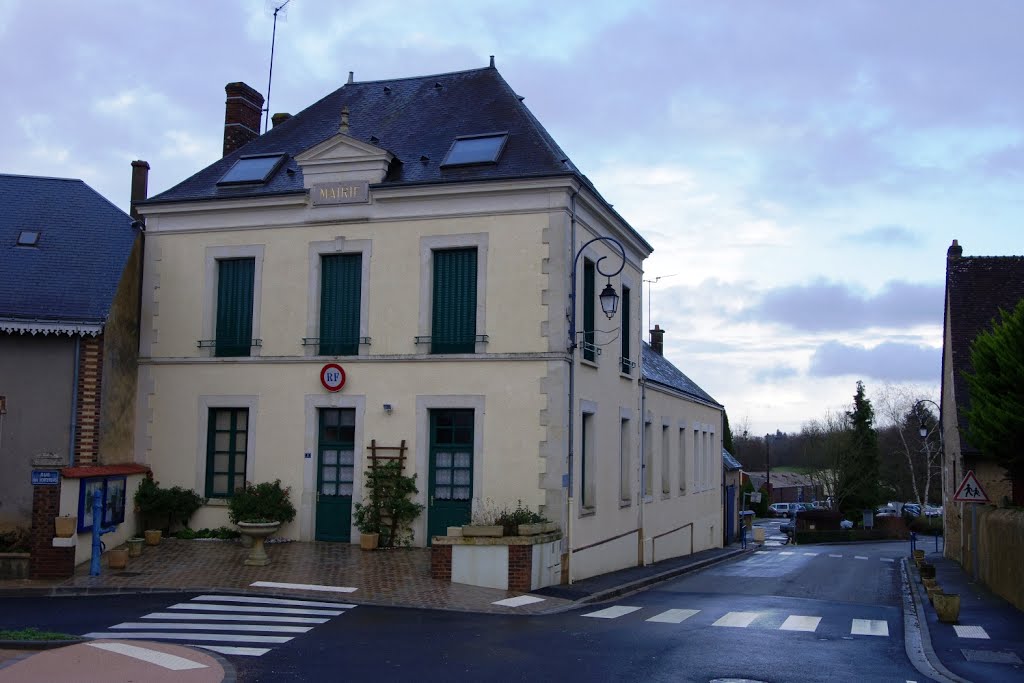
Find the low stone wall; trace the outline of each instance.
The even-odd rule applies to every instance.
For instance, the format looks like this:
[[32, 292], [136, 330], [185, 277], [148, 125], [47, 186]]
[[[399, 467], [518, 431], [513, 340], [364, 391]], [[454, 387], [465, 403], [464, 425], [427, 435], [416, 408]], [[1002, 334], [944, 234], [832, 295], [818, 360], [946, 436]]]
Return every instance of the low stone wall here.
[[1021, 567], [1024, 567], [1024, 511], [1016, 509], [996, 509], [987, 507], [978, 511], [978, 522], [980, 578], [992, 591], [1009, 601], [1019, 609], [1024, 610], [1024, 580], [1021, 575]]
[[525, 592], [557, 583], [560, 575], [559, 542], [563, 535], [557, 531], [533, 536], [476, 537], [454, 536], [433, 536], [431, 552], [431, 572], [433, 578], [458, 583]]
[[0, 579], [27, 579], [29, 575], [29, 567], [30, 553], [0, 553]]

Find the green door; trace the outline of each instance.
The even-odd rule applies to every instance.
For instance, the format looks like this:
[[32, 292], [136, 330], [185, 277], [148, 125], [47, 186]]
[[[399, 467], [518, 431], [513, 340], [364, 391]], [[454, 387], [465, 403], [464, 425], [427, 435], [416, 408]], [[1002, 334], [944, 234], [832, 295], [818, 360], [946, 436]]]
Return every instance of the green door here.
[[319, 410], [316, 522], [315, 536], [317, 540], [350, 542], [350, 537], [354, 465], [355, 409], [324, 408]]
[[471, 515], [472, 488], [473, 472], [474, 411], [470, 409], [440, 409], [430, 411], [430, 461], [429, 468], [428, 545], [433, 535], [445, 535], [448, 526], [459, 526], [469, 523]]

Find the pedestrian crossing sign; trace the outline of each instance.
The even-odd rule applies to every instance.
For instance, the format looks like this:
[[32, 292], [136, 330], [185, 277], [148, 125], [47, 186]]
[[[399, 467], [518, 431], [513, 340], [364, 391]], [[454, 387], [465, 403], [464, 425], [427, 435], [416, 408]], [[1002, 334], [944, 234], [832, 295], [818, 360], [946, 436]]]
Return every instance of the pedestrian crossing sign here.
[[953, 497], [954, 502], [983, 503], [988, 503], [990, 500], [978, 481], [973, 471], [968, 471]]

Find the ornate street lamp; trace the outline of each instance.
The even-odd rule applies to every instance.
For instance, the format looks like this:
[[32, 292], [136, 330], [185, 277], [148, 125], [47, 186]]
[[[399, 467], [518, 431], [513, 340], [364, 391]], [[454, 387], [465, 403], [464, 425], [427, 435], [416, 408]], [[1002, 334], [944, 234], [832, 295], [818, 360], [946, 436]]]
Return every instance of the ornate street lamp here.
[[[566, 539], [568, 548], [567, 561], [571, 566], [571, 521], [573, 512], [574, 472], [575, 372], [576, 363], [575, 352], [578, 345], [576, 325], [577, 307], [576, 303], [577, 281], [577, 266], [580, 257], [588, 246], [596, 242], [605, 241], [617, 248], [621, 263], [614, 271], [608, 272], [602, 271], [601, 263], [607, 256], [601, 256], [595, 263], [596, 272], [609, 279], [599, 298], [602, 310], [609, 320], [613, 318], [618, 308], [619, 295], [611, 284], [610, 278], [619, 274], [625, 267], [625, 253], [623, 245], [616, 239], [608, 236], [600, 236], [592, 239], [583, 244], [575, 254], [571, 274], [569, 329], [568, 343], [569, 363], [568, 447], [567, 464], [567, 474], [563, 483], [567, 490], [567, 530]], [[572, 583], [571, 567], [567, 567], [568, 581]]]
[[[934, 401], [930, 399], [921, 399], [916, 401], [912, 409], [919, 422], [919, 434], [924, 443], [926, 459], [926, 484], [931, 475], [931, 467], [930, 463], [931, 457], [928, 437], [934, 429], [938, 430], [940, 450], [940, 484], [942, 491], [941, 498], [944, 506], [946, 493], [945, 472], [945, 458], [941, 418], [941, 407]], [[922, 403], [929, 403], [935, 406], [938, 415], [936, 425], [933, 429], [929, 430], [919, 409]], [[927, 506], [927, 499], [923, 502]], [[922, 506], [922, 515], [924, 510]]]

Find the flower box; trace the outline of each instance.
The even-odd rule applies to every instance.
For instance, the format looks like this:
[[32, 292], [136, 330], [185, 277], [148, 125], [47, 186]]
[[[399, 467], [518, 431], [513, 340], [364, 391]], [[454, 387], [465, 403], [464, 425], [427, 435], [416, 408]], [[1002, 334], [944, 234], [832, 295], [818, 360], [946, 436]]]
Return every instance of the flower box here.
[[463, 537], [503, 537], [503, 527], [500, 525], [465, 525], [462, 527]]
[[555, 531], [558, 527], [556, 522], [538, 522], [540, 523], [523, 524], [519, 524], [517, 530], [518, 535], [523, 536], [531, 536]]

